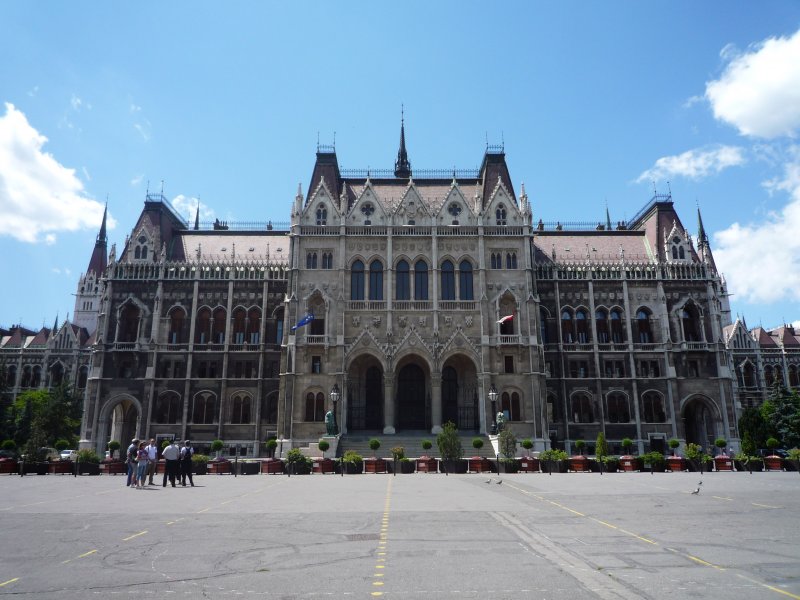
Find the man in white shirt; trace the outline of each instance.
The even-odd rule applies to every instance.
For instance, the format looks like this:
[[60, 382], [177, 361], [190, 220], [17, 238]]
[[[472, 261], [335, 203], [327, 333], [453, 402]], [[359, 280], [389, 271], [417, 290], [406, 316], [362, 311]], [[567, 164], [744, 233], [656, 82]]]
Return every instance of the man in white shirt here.
[[176, 487], [176, 479], [178, 476], [178, 470], [180, 454], [180, 449], [173, 439], [170, 443], [162, 452], [162, 456], [166, 461], [163, 482], [163, 487], [166, 487], [168, 477], [173, 488]]
[[155, 439], [151, 438], [149, 444], [145, 449], [147, 450], [149, 462], [147, 467], [148, 485], [154, 485], [153, 477], [155, 473], [158, 456], [158, 448]]

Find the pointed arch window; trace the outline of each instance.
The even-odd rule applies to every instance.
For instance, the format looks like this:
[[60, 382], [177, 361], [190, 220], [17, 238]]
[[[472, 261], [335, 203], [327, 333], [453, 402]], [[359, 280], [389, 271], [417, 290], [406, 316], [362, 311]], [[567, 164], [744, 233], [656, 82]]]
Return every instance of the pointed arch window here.
[[691, 304], [685, 307], [680, 313], [684, 337], [684, 341], [689, 342], [696, 342], [701, 341], [697, 309]]
[[88, 376], [88, 366], [84, 366], [80, 367], [78, 374], [77, 388], [80, 390], [85, 389], [86, 387]]
[[20, 385], [21, 388], [27, 388], [31, 387], [32, 373], [31, 368], [28, 364], [23, 368], [22, 375]]
[[798, 373], [799, 369], [796, 365], [790, 365], [788, 368], [788, 378], [790, 387], [796, 387], [800, 386], [800, 377], [798, 377]]
[[429, 300], [428, 284], [429, 280], [428, 267], [427, 263], [423, 260], [418, 260], [414, 266], [414, 300]]
[[517, 257], [516, 253], [512, 252], [506, 254], [506, 269], [517, 269]]
[[630, 410], [627, 396], [621, 393], [615, 392], [607, 395], [607, 421], [611, 423], [626, 423], [630, 422]]
[[397, 263], [396, 272], [396, 300], [410, 300], [410, 272], [409, 263], [405, 260], [401, 260]]
[[499, 253], [490, 253], [490, 269], [498, 269], [502, 268], [502, 262], [501, 257]]
[[586, 311], [582, 309], [578, 309], [575, 314], [575, 324], [576, 338], [578, 343], [589, 343], [589, 336], [588, 315]]
[[307, 253], [306, 268], [309, 269], [317, 269], [317, 254], [318, 253], [314, 252]]
[[749, 388], [753, 388], [757, 387], [756, 383], [755, 370], [752, 364], [748, 361], [741, 367], [741, 371], [742, 381], [743, 387]]
[[9, 388], [13, 388], [16, 383], [16, 376], [17, 368], [14, 364], [8, 367], [6, 375], [6, 386]]
[[240, 307], [234, 310], [233, 315], [233, 344], [245, 344], [246, 327], [246, 312], [244, 308]]
[[609, 341], [609, 332], [607, 314], [605, 309], [597, 309], [595, 315], [597, 341], [601, 344], [607, 344]]
[[63, 381], [64, 377], [64, 367], [61, 362], [57, 362], [53, 364], [50, 370], [51, 376], [51, 387], [55, 387], [60, 385]]
[[499, 204], [495, 212], [496, 221], [496, 225], [501, 226], [507, 226], [507, 212], [505, 207], [503, 204]]
[[377, 301], [383, 300], [383, 264], [377, 259], [370, 262], [369, 273], [369, 299]]
[[155, 408], [154, 422], [161, 424], [176, 424], [180, 422], [182, 414], [181, 400], [179, 395], [175, 392], [164, 392], [158, 396]]
[[613, 343], [623, 343], [625, 340], [622, 317], [622, 312], [618, 309], [612, 309], [609, 314], [610, 316], [611, 339]]
[[136, 342], [138, 338], [140, 317], [140, 309], [131, 303], [127, 303], [120, 312], [120, 317], [118, 335], [117, 341], [127, 343]]
[[211, 312], [209, 308], [205, 307], [199, 310], [197, 314], [195, 326], [195, 339], [193, 343], [203, 345], [209, 343], [211, 332]]
[[508, 421], [522, 421], [520, 406], [520, 396], [518, 392], [503, 392], [501, 399], [501, 409], [504, 413]]
[[456, 297], [455, 292], [455, 279], [454, 266], [452, 262], [447, 260], [442, 263], [441, 270], [441, 300], [455, 300]]
[[356, 260], [351, 267], [351, 300], [364, 300], [364, 277], [365, 273], [364, 264], [361, 260]]
[[226, 309], [219, 307], [214, 310], [212, 317], [212, 343], [219, 344], [225, 344], [226, 326]]
[[642, 395], [641, 412], [641, 417], [644, 423], [662, 423], [666, 422], [666, 413], [664, 407], [664, 402], [663, 397], [658, 393], [652, 392], [646, 392]]
[[192, 423], [197, 424], [212, 424], [216, 422], [216, 397], [214, 393], [209, 391], [202, 391], [195, 394], [192, 409]]
[[551, 333], [549, 327], [548, 313], [544, 307], [540, 307], [540, 326], [541, 344], [549, 344], [551, 339]]
[[231, 415], [230, 422], [233, 424], [251, 424], [252, 398], [249, 394], [237, 393], [232, 397], [231, 408]]
[[639, 343], [647, 344], [653, 342], [653, 338], [651, 330], [650, 317], [649, 312], [643, 309], [638, 309], [636, 316], [636, 323]]
[[327, 252], [322, 254], [322, 269], [329, 270], [333, 268], [332, 253]]
[[572, 314], [568, 309], [564, 309], [561, 314], [562, 334], [562, 341], [567, 344], [574, 343], [575, 337], [574, 323]]
[[591, 399], [587, 394], [579, 393], [573, 396], [571, 400], [571, 410], [573, 422], [578, 423], [592, 423], [595, 421], [593, 408]]
[[261, 310], [257, 308], [251, 308], [248, 312], [246, 327], [247, 331], [247, 341], [249, 344], [256, 345], [260, 343], [261, 314]]
[[327, 209], [324, 204], [320, 204], [317, 208], [316, 213], [316, 225], [321, 226], [326, 225], [327, 221]]
[[312, 391], [306, 394], [305, 417], [305, 421], [310, 422], [324, 421], [324, 412], [325, 402], [324, 395], [321, 391], [315, 394]]
[[183, 308], [177, 307], [173, 307], [169, 312], [170, 325], [168, 335], [168, 343], [173, 344], [180, 344], [185, 342], [185, 327], [186, 313]]
[[463, 301], [469, 301], [474, 300], [473, 279], [473, 268], [471, 263], [464, 259], [459, 266], [459, 298]]

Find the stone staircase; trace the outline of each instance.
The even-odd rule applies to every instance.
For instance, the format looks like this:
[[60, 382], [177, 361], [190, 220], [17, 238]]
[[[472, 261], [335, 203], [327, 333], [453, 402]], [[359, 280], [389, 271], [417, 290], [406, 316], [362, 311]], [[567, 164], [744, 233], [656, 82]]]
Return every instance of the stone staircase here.
[[[423, 440], [429, 440], [432, 444], [432, 448], [426, 453], [430, 456], [438, 457], [439, 453], [436, 444], [436, 435], [424, 432], [404, 433], [393, 435], [385, 435], [377, 431], [373, 433], [365, 432], [343, 435], [340, 440], [338, 448], [337, 456], [341, 456], [345, 451], [352, 450], [366, 458], [375, 455], [380, 458], [391, 459], [391, 451], [393, 447], [401, 446], [405, 448], [405, 455], [410, 458], [420, 457], [425, 453], [421, 445]], [[464, 434], [460, 436], [464, 452], [464, 457], [480, 456], [488, 458], [496, 458], [488, 436], [480, 434]], [[369, 442], [371, 438], [376, 438], [382, 443], [376, 454], [369, 447]], [[472, 447], [472, 440], [477, 437], [482, 438], [484, 445], [479, 451]]]

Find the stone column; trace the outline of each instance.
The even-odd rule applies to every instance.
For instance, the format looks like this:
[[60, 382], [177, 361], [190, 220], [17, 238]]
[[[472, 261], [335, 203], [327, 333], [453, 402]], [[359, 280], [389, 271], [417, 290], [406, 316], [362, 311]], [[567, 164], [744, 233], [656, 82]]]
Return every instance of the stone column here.
[[431, 434], [439, 434], [442, 430], [441, 424], [442, 420], [442, 408], [441, 385], [441, 373], [434, 373], [431, 377], [431, 417], [432, 425]]
[[391, 376], [384, 376], [384, 423], [383, 434], [395, 434], [395, 408], [394, 385], [394, 378]]

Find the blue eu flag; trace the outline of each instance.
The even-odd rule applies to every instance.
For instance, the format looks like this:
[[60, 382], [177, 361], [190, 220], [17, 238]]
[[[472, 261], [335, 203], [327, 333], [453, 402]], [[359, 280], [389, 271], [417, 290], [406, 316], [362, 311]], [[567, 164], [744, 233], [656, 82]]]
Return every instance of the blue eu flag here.
[[291, 327], [291, 330], [294, 331], [301, 327], [305, 326], [314, 320], [314, 315], [308, 312], [304, 317], [299, 320], [297, 324]]

